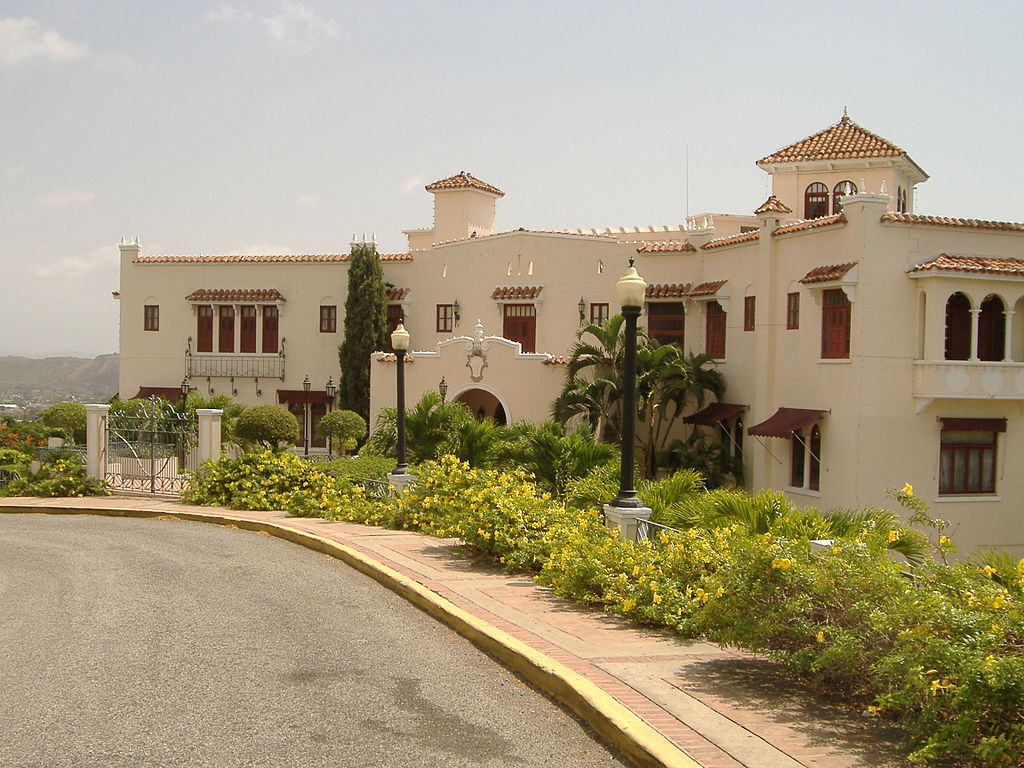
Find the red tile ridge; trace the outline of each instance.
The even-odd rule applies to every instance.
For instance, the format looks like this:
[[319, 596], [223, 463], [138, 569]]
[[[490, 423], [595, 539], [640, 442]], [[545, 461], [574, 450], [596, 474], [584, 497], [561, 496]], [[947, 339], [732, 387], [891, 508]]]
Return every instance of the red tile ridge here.
[[492, 194], [499, 198], [504, 196], [504, 192], [494, 186], [482, 181], [466, 171], [461, 171], [454, 175], [434, 182], [425, 186], [426, 190], [432, 192], [465, 189], [475, 189]]
[[826, 216], [814, 219], [807, 220], [784, 226], [774, 230], [771, 235], [776, 236], [811, 230], [834, 225], [848, 223], [844, 213], [834, 215]]
[[687, 252], [696, 252], [696, 248], [692, 244], [687, 241], [657, 241], [644, 244], [636, 249], [637, 253], [664, 253]]
[[833, 282], [841, 279], [858, 263], [856, 262], [842, 264], [819, 266], [809, 271], [799, 282], [803, 284], [811, 284]]
[[266, 302], [283, 302], [286, 298], [276, 289], [197, 289], [185, 297], [188, 302], [202, 302], [206, 301], [217, 302], [251, 301]]
[[687, 296], [691, 287], [691, 283], [680, 284], [648, 284], [646, 291], [646, 296], [648, 299], [655, 298], [679, 298]]
[[403, 301], [409, 296], [411, 289], [407, 288], [388, 287], [385, 291], [387, 301]]
[[710, 281], [699, 284], [690, 289], [687, 295], [692, 297], [703, 296], [709, 296], [717, 294], [722, 287], [727, 283], [727, 280], [722, 280], [718, 281]]
[[1005, 257], [992, 257], [972, 255], [959, 255], [943, 253], [919, 263], [913, 265], [907, 269], [908, 273], [933, 271], [960, 272], [1024, 276], [1024, 260]]
[[755, 214], [770, 213], [775, 213], [788, 214], [794, 212], [773, 194], [760, 206], [755, 210]]
[[1008, 222], [925, 215], [891, 212], [882, 215], [881, 221], [887, 223], [916, 224], [933, 225], [963, 228], [997, 230], [1004, 231], [1024, 231], [1024, 223]]
[[743, 233], [736, 235], [721, 238], [709, 241], [700, 247], [704, 250], [751, 242], [758, 240], [760, 235], [760, 229], [755, 231]]
[[492, 293], [491, 298], [495, 300], [532, 300], [537, 298], [543, 289], [543, 286], [497, 286]]

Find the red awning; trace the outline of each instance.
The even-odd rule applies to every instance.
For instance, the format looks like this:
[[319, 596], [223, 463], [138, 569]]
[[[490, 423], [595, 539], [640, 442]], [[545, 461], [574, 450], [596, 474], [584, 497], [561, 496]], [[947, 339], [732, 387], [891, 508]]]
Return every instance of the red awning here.
[[747, 429], [749, 435], [755, 435], [788, 438], [796, 431], [816, 421], [829, 412], [825, 410], [786, 408], [779, 408], [769, 419]]
[[938, 417], [942, 425], [942, 430], [947, 431], [991, 431], [1003, 433], [1006, 432], [1007, 418], [954, 418]]
[[[290, 403], [303, 403], [307, 402], [307, 393], [303, 390], [287, 390], [277, 389], [279, 404]], [[308, 402], [322, 404], [327, 403], [327, 394], [325, 390], [310, 390], [308, 394]]]
[[717, 402], [709, 405], [701, 410], [683, 418], [684, 423], [712, 426], [719, 422], [733, 417], [741, 411], [747, 406], [737, 404]]
[[141, 386], [137, 394], [131, 399], [147, 399], [154, 396], [162, 398], [172, 403], [178, 403], [181, 399], [181, 390], [180, 386], [174, 387], [153, 387]]

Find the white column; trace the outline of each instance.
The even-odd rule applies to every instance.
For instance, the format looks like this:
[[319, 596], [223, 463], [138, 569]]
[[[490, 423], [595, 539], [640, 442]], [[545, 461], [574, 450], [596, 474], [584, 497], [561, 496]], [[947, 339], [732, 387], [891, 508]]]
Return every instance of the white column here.
[[221, 456], [221, 422], [223, 411], [219, 409], [196, 409], [199, 423], [198, 447], [198, 458], [200, 463], [208, 460], [217, 461]]
[[637, 520], [642, 519], [646, 520], [650, 518], [652, 510], [646, 507], [628, 508], [623, 508], [605, 504], [604, 510], [607, 527], [618, 532], [621, 539], [637, 542]]
[[86, 440], [87, 446], [87, 473], [89, 477], [102, 480], [105, 474], [107, 455], [107, 423], [110, 406], [105, 404], [89, 404], [85, 406], [87, 414]]
[[971, 332], [971, 345], [969, 361], [979, 361], [977, 349], [979, 337], [979, 322], [981, 311], [979, 308], [970, 310], [972, 319]]
[[1015, 314], [1015, 310], [1009, 309], [1004, 312], [1004, 324], [1005, 328], [1004, 341], [1004, 354], [1003, 361], [1008, 362], [1012, 361], [1012, 331], [1013, 319]]

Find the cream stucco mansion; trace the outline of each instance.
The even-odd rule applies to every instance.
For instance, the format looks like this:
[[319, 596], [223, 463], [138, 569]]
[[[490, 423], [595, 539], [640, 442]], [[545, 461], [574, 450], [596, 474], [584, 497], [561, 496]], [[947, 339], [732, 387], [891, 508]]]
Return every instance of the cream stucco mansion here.
[[[748, 487], [781, 489], [801, 505], [857, 507], [886, 504], [884, 490], [910, 482], [938, 515], [953, 520], [964, 549], [997, 544], [1024, 555], [1024, 477], [1014, 470], [1024, 451], [1024, 225], [914, 214], [914, 190], [927, 176], [905, 151], [844, 117], [840, 122], [757, 161], [772, 179], [772, 195], [751, 215], [697, 215], [681, 226], [562, 231], [495, 231], [495, 207], [504, 192], [464, 172], [426, 186], [434, 198], [433, 227], [407, 230], [409, 252], [382, 255], [392, 323], [404, 316], [415, 350], [406, 374], [410, 400], [446, 381], [449, 399], [462, 400], [476, 413], [506, 420], [544, 419], [565, 378], [565, 356], [583, 322], [600, 322], [614, 312], [615, 283], [631, 256], [650, 286], [641, 322], [657, 339], [713, 355], [728, 384], [725, 401], [691, 417], [690, 422], [727, 434], [744, 457]], [[309, 376], [314, 420], [326, 408], [328, 378], [336, 379], [347, 281], [347, 255], [217, 256], [148, 256], [133, 242], [121, 244], [120, 327], [120, 395], [176, 393], [184, 376], [201, 392], [228, 393], [247, 403], [280, 403], [301, 414], [306, 402], [302, 382]], [[372, 362], [372, 410], [395, 403], [394, 357], [381, 353]]]

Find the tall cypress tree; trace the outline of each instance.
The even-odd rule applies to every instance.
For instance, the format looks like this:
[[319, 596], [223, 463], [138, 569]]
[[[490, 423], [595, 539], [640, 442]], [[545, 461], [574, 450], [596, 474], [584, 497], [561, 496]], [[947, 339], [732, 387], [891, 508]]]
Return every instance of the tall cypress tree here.
[[370, 355], [374, 352], [389, 349], [387, 331], [386, 296], [381, 264], [374, 243], [353, 243], [349, 259], [348, 290], [345, 307], [344, 339], [339, 348], [341, 379], [339, 386], [339, 403], [341, 408], [354, 411], [370, 421], [369, 404]]

